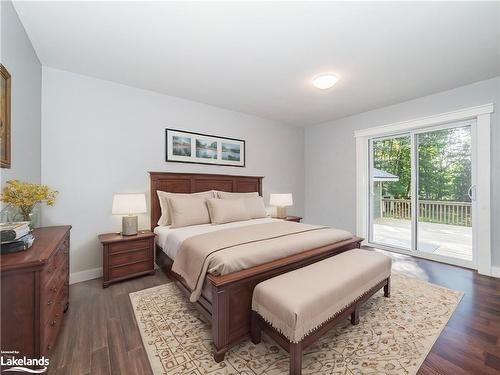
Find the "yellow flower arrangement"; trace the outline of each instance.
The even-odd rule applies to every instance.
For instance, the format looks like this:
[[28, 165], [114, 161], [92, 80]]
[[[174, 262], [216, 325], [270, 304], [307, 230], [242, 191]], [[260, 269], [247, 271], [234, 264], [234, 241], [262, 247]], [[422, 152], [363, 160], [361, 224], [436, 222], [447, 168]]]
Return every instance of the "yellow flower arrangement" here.
[[25, 221], [30, 221], [30, 214], [35, 206], [37, 204], [45, 201], [48, 206], [52, 206], [58, 193], [57, 191], [53, 191], [48, 186], [32, 183], [23, 182], [18, 180], [8, 180], [3, 190], [0, 199], [1, 201], [18, 207]]

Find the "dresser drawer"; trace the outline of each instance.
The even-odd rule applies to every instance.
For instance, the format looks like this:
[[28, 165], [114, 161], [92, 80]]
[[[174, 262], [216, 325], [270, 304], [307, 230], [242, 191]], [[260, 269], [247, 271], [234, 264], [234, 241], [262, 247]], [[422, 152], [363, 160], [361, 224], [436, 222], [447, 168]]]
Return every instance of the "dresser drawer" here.
[[48, 284], [53, 278], [57, 277], [61, 272], [67, 274], [69, 271], [69, 237], [68, 235], [61, 244], [56, 251], [51, 257], [48, 262], [43, 269], [41, 273], [41, 284], [44, 285]]
[[112, 267], [110, 270], [110, 279], [114, 279], [128, 276], [142, 272], [149, 271], [153, 270], [154, 268], [152, 259], [149, 260], [118, 267]]
[[41, 332], [40, 350], [43, 355], [51, 355], [55, 342], [62, 323], [63, 315], [69, 300], [69, 238], [66, 239], [46, 267], [50, 266], [50, 273], [47, 274], [48, 277], [45, 283], [42, 282], [40, 286], [40, 316]]
[[50, 312], [46, 319], [42, 320], [41, 323], [42, 327], [41, 331], [41, 353], [47, 355], [51, 354], [59, 331], [61, 326], [65, 307], [66, 307], [66, 303], [63, 300], [63, 292], [61, 292], [61, 297], [54, 306], [54, 307]]
[[151, 246], [152, 246], [152, 241], [148, 239], [143, 240], [131, 241], [117, 243], [113, 243], [109, 245], [109, 249], [110, 253], [114, 253], [133, 249], [138, 249], [145, 248]]
[[124, 251], [126, 252], [114, 253], [110, 255], [110, 265], [113, 266], [120, 265], [124, 265], [130, 263], [149, 259], [153, 257], [151, 246], [143, 249]]
[[63, 297], [68, 295], [68, 276], [61, 273], [58, 277], [54, 277], [49, 283], [41, 287], [40, 300], [41, 308], [42, 322], [47, 320], [52, 311], [59, 303], [60, 306]]

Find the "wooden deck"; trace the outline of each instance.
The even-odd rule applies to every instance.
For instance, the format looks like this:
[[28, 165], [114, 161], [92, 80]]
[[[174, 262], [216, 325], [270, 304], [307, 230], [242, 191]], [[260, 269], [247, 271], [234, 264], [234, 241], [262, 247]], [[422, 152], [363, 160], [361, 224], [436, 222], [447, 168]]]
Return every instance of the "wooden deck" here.
[[[472, 260], [472, 228], [464, 226], [443, 224], [424, 222], [419, 222], [418, 246], [418, 250], [429, 253], [470, 261]], [[409, 249], [411, 236], [411, 222], [406, 220], [387, 218], [379, 218], [374, 221], [374, 229], [373, 238], [376, 243], [396, 246]]]

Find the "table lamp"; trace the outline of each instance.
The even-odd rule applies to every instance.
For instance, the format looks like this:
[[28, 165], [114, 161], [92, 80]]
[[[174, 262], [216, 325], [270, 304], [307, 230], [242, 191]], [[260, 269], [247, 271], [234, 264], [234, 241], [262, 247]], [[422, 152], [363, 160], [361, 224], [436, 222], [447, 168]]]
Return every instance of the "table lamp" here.
[[270, 205], [272, 206], [276, 206], [277, 208], [277, 217], [280, 218], [285, 218], [286, 216], [286, 207], [288, 206], [292, 206], [293, 204], [293, 198], [291, 193], [287, 193], [283, 194], [270, 194]]
[[127, 215], [122, 217], [122, 230], [121, 234], [125, 236], [136, 235], [138, 232], [138, 218], [135, 214], [143, 213], [147, 212], [145, 194], [141, 193], [130, 193], [126, 194], [114, 194], [112, 210], [112, 214], [117, 215]]

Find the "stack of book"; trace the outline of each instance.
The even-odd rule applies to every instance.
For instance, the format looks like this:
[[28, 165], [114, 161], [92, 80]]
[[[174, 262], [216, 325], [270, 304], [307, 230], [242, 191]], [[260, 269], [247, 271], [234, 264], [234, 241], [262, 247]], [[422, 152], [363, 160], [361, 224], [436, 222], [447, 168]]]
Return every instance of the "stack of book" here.
[[32, 246], [34, 241], [34, 237], [30, 230], [29, 222], [13, 222], [9, 223], [0, 223], [0, 248], [2, 254], [7, 253], [15, 252], [25, 250]]

